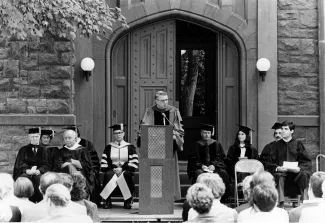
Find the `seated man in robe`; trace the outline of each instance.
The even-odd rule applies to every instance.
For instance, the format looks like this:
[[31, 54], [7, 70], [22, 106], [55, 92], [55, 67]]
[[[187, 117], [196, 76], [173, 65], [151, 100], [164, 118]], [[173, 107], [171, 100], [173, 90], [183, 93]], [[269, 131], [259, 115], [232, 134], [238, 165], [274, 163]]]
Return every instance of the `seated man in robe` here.
[[268, 165], [269, 167], [270, 157], [273, 151], [274, 147], [276, 143], [277, 142], [282, 139], [282, 134], [281, 136], [282, 128], [282, 123], [276, 122], [272, 127], [274, 130], [273, 136], [275, 140], [271, 142], [264, 147], [260, 156], [259, 159], [264, 166], [264, 169], [267, 170]]
[[[124, 209], [132, 209], [132, 204], [133, 198], [132, 196], [135, 189], [135, 185], [133, 179], [134, 174], [138, 166], [138, 157], [135, 146], [129, 143], [124, 141], [124, 137], [125, 133], [124, 128], [126, 125], [122, 124], [116, 124], [110, 127], [113, 129], [113, 133], [114, 141], [110, 143], [106, 146], [102, 156], [101, 165], [101, 169], [100, 171], [104, 173], [104, 177], [103, 184], [104, 188], [101, 194], [106, 201], [104, 205], [104, 209], [108, 209], [112, 208], [110, 196], [116, 187], [118, 185], [125, 199], [124, 204]], [[120, 178], [123, 174], [124, 179]]]
[[[273, 152], [271, 156], [271, 160], [270, 164], [268, 168], [274, 175], [278, 191], [279, 197], [279, 207], [283, 207], [284, 203], [284, 196], [285, 188], [287, 188], [287, 195], [292, 197], [298, 195], [296, 194], [301, 194], [302, 201], [304, 198], [304, 190], [308, 187], [309, 179], [312, 169], [312, 164], [309, 155], [302, 142], [293, 138], [295, 126], [293, 122], [284, 121], [282, 124], [282, 139], [275, 144]], [[284, 162], [291, 162], [288, 164], [295, 162], [298, 164], [296, 167], [289, 167], [283, 166]]]
[[26, 177], [32, 181], [34, 188], [34, 194], [30, 197], [30, 201], [34, 202], [38, 202], [42, 200], [43, 196], [39, 190], [40, 178], [42, 174], [46, 173], [49, 169], [47, 154], [46, 149], [40, 145], [40, 138], [41, 132], [40, 128], [31, 128], [28, 135], [30, 142], [29, 144], [19, 149], [15, 163], [13, 174], [13, 179], [15, 180], [19, 177]]
[[211, 138], [214, 134], [214, 126], [205, 124], [201, 125], [201, 140], [196, 142], [196, 148], [195, 152], [196, 158], [196, 168], [194, 176], [192, 179], [192, 183], [195, 183], [197, 178], [200, 174], [205, 172], [216, 173], [220, 176], [227, 187], [229, 183], [229, 177], [226, 171], [226, 166], [224, 163], [225, 153], [221, 144], [217, 141]]
[[55, 160], [54, 169], [57, 172], [62, 172], [72, 174], [77, 171], [81, 172], [83, 176], [87, 179], [87, 191], [88, 195], [92, 191], [94, 186], [95, 172], [93, 169], [92, 163], [89, 157], [88, 152], [86, 148], [77, 143], [77, 133], [72, 130], [66, 130], [63, 135], [65, 145], [61, 149], [55, 150], [55, 154], [53, 156]]
[[[155, 102], [156, 104], [146, 109], [143, 117], [140, 124], [147, 125], [173, 125], [173, 146], [175, 165], [176, 175], [175, 173], [174, 196], [174, 200], [181, 200], [180, 180], [179, 173], [178, 156], [177, 151], [183, 151], [184, 136], [184, 132], [182, 124], [182, 119], [179, 110], [175, 107], [168, 104], [168, 97], [167, 92], [161, 91], [157, 91], [155, 97]], [[138, 140], [138, 146], [140, 146], [139, 139]]]

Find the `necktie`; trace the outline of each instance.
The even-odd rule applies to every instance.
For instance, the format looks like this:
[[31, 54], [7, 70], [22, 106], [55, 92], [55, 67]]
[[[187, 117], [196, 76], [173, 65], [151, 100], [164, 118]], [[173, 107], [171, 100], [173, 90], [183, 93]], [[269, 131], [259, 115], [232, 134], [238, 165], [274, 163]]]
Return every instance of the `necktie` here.
[[211, 164], [210, 163], [210, 158], [209, 147], [207, 144], [206, 149], [207, 158], [206, 156], [207, 165]]
[[34, 155], [35, 154], [37, 153], [37, 148], [33, 148]]

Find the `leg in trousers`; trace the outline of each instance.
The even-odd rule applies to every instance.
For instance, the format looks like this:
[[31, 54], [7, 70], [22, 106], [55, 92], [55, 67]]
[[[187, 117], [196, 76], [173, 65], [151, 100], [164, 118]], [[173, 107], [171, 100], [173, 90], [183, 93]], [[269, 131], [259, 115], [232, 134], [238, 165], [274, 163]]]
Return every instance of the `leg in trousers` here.
[[286, 177], [283, 173], [277, 174], [278, 173], [274, 174], [274, 176], [275, 180], [278, 193], [279, 199], [278, 201], [280, 202], [284, 202], [284, 194], [285, 178]]
[[135, 185], [133, 179], [134, 173], [127, 171], [126, 170], [123, 174], [128, 187], [132, 196], [132, 197], [124, 201], [124, 208], [126, 209], [130, 209], [132, 208], [133, 198], [133, 194], [135, 190]]

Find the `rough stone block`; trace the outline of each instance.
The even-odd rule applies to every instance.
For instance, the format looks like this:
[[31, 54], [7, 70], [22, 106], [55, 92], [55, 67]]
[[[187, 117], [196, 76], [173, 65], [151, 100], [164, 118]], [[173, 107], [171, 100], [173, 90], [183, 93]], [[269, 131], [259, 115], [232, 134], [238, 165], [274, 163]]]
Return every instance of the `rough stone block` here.
[[41, 114], [46, 114], [47, 112], [47, 107], [36, 107], [36, 113]]
[[17, 85], [27, 85], [28, 82], [26, 77], [21, 77], [19, 78], [13, 78], [13, 83]]
[[279, 27], [278, 25], [277, 30], [277, 36], [280, 37], [289, 37], [289, 38], [293, 37], [292, 34], [292, 28], [288, 27]]
[[38, 54], [34, 53], [30, 53], [28, 57], [24, 57], [21, 61], [21, 69], [24, 70], [37, 70], [38, 68]]
[[8, 47], [10, 47], [10, 50], [9, 55], [11, 59], [18, 60], [21, 58], [27, 57], [28, 55], [28, 45], [27, 41], [17, 41], [13, 42], [9, 42], [8, 44]]
[[57, 54], [44, 53], [40, 53], [39, 56], [39, 64], [42, 65], [58, 65], [60, 63], [59, 58]]
[[28, 75], [28, 83], [32, 85], [48, 85], [50, 82], [49, 75], [48, 71], [42, 70], [40, 71], [30, 71]]
[[279, 50], [288, 51], [300, 50], [300, 39], [291, 39], [282, 38], [278, 39], [278, 48]]
[[71, 58], [72, 60], [72, 54], [70, 53], [62, 53], [60, 59], [60, 64], [65, 65], [72, 65], [71, 62], [72, 62]]
[[302, 54], [307, 55], [318, 55], [317, 40], [309, 39], [302, 39], [301, 42], [301, 46]]
[[291, 63], [290, 63], [279, 63], [278, 66], [278, 75], [281, 76], [304, 76], [305, 73], [317, 73], [318, 71], [318, 67], [312, 64]]
[[318, 29], [292, 29], [291, 32], [291, 37], [294, 38], [302, 38], [317, 39], [318, 37]]
[[68, 52], [72, 51], [72, 46], [71, 42], [63, 42], [59, 41], [61, 42], [54, 42], [54, 48], [55, 52]]
[[19, 93], [18, 89], [17, 91], [13, 91], [7, 92], [7, 97], [10, 98], [18, 98], [19, 94]]
[[61, 98], [65, 98], [66, 99], [70, 98], [71, 94], [71, 89], [70, 85], [63, 85], [62, 87], [61, 94]]
[[318, 144], [319, 142], [320, 135], [319, 134], [319, 128], [317, 127], [308, 127], [306, 133], [307, 143], [314, 143]]
[[6, 152], [2, 151], [0, 151], [0, 166], [8, 166], [9, 164], [9, 156], [7, 150]]
[[278, 0], [278, 9], [283, 10], [291, 10], [308, 9], [313, 9], [317, 8], [317, 0], [294, 0], [296, 1], [290, 0]]
[[30, 114], [35, 114], [36, 112], [36, 108], [32, 106], [27, 106], [27, 113]]
[[0, 48], [0, 59], [8, 59], [9, 57], [10, 48]]
[[299, 126], [295, 128], [294, 132], [294, 136], [298, 138], [303, 139], [305, 140], [306, 138], [306, 129], [305, 127], [301, 127]]
[[5, 143], [1, 143], [0, 146], [0, 151], [12, 151], [13, 150], [13, 146], [12, 141], [11, 142]]
[[43, 107], [47, 106], [46, 105], [46, 99], [27, 99], [27, 102], [28, 106]]
[[25, 113], [27, 108], [27, 105], [26, 100], [22, 99], [9, 99], [7, 100], [6, 111], [8, 113]]
[[24, 70], [20, 70], [20, 77], [28, 77], [28, 71]]
[[52, 99], [56, 99], [61, 98], [62, 92], [62, 87], [53, 85], [47, 85], [49, 86], [45, 86], [42, 90], [42, 96], [46, 98]]
[[11, 90], [11, 86], [10, 79], [6, 78], [1, 78], [0, 81], [0, 91], [9, 91]]
[[18, 145], [18, 149], [19, 148], [30, 143], [29, 140], [27, 133], [28, 132], [24, 133], [24, 135], [17, 135], [13, 136], [13, 140], [14, 144], [17, 144]]
[[301, 25], [299, 21], [295, 20], [278, 20], [277, 24], [279, 28], [280, 27], [295, 28], [300, 28]]
[[295, 20], [299, 18], [299, 14], [297, 10], [278, 10], [277, 15], [277, 19], [280, 20]]
[[61, 79], [50, 79], [50, 84], [53, 85], [62, 85], [64, 81]]
[[67, 79], [71, 78], [71, 66], [52, 66], [49, 71], [49, 77], [55, 79]]
[[40, 93], [39, 94], [39, 89], [38, 87], [30, 86], [26, 86], [22, 85], [21, 87], [20, 85], [19, 92], [19, 96], [23, 98], [38, 98]]
[[3, 77], [18, 77], [19, 75], [19, 60], [7, 60], [4, 64]]
[[316, 28], [318, 25], [318, 14], [316, 10], [302, 10], [300, 11], [299, 12], [299, 20], [301, 24], [304, 28]]
[[318, 143], [308, 143], [303, 145], [305, 146], [305, 147], [311, 159], [315, 159], [316, 157], [319, 153], [320, 152], [319, 145]]
[[47, 107], [50, 114], [69, 114], [70, 112], [70, 110], [68, 102], [65, 100], [60, 100], [48, 99], [47, 102]]

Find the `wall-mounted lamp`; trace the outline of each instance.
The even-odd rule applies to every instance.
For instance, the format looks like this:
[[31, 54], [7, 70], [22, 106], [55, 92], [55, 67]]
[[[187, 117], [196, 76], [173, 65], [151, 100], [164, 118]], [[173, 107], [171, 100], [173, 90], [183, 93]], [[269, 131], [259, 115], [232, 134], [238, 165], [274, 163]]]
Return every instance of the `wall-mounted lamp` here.
[[259, 75], [262, 76], [262, 81], [265, 81], [265, 77], [267, 72], [270, 68], [270, 61], [268, 59], [264, 58], [261, 58], [257, 61], [256, 66], [259, 71]]
[[84, 58], [81, 62], [81, 67], [84, 72], [84, 74], [86, 77], [86, 81], [89, 81], [89, 76], [91, 76], [91, 72], [94, 68], [95, 64], [93, 60], [94, 59], [92, 59], [88, 57]]

